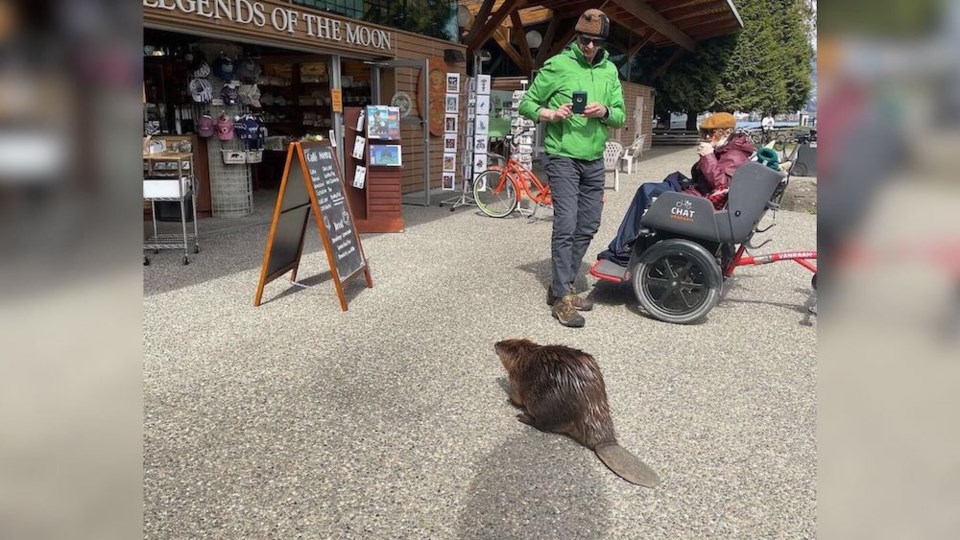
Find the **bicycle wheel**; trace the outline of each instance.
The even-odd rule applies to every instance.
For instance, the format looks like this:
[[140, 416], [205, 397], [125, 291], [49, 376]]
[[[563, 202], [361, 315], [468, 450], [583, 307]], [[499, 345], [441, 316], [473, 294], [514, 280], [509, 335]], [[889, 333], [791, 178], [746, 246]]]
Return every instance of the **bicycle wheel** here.
[[513, 211], [517, 203], [517, 194], [513, 181], [501, 170], [488, 170], [474, 178], [474, 197], [480, 210], [489, 217], [500, 218], [505, 217]]

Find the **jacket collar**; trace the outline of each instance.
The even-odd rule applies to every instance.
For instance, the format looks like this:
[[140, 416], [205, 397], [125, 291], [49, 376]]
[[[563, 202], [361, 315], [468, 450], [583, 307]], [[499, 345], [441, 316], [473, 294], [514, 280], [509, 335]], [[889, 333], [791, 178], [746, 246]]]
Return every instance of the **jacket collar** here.
[[592, 65], [588, 63], [576, 39], [566, 48], [570, 51], [568, 54], [584, 67], [593, 68], [603, 63], [608, 58], [609, 54], [607, 50], [605, 49], [600, 50], [594, 59], [594, 63]]

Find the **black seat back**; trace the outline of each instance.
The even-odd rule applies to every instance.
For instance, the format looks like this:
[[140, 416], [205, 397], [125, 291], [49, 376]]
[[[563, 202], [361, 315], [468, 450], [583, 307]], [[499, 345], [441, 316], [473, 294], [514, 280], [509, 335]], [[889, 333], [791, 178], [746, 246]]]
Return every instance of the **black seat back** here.
[[649, 229], [674, 233], [683, 237], [716, 242], [718, 233], [716, 223], [713, 217], [714, 211], [712, 203], [705, 198], [684, 193], [674, 192], [664, 192], [658, 196], [641, 219], [641, 224]]
[[786, 178], [785, 173], [775, 170], [756, 162], [747, 162], [737, 169], [731, 181], [726, 208], [714, 214], [720, 242], [738, 244], [747, 239], [763, 216], [777, 188]]

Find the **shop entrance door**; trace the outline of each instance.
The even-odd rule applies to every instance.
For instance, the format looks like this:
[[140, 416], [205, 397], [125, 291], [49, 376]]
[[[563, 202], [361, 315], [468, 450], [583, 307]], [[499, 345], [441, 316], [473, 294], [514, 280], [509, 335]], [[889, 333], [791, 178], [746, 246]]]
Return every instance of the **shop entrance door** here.
[[423, 172], [423, 193], [413, 199], [410, 203], [423, 206], [430, 206], [430, 186], [431, 182], [430, 169], [430, 152], [429, 127], [430, 119], [428, 89], [429, 64], [427, 59], [420, 60], [398, 60], [369, 62], [372, 68], [372, 91], [374, 103], [378, 105], [389, 105], [390, 98], [382, 98], [382, 91], [384, 87], [384, 69], [393, 70], [400, 68], [419, 70], [419, 74], [414, 77], [399, 77], [395, 71], [392, 76], [394, 82], [392, 86], [396, 92], [404, 92], [411, 96], [418, 95], [418, 87], [424, 89], [418, 100], [419, 117], [413, 116], [414, 112], [405, 118], [401, 118], [402, 122], [416, 121], [422, 130], [424, 159]]

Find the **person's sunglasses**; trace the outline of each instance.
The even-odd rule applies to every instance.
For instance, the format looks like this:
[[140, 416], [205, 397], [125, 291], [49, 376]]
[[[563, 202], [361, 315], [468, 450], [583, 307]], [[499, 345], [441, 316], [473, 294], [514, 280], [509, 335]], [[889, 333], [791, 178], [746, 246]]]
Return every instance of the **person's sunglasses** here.
[[602, 47], [606, 42], [602, 39], [594, 37], [590, 37], [583, 35], [579, 35], [578, 39], [581, 46], [586, 47], [592, 42], [594, 46], [598, 48]]

